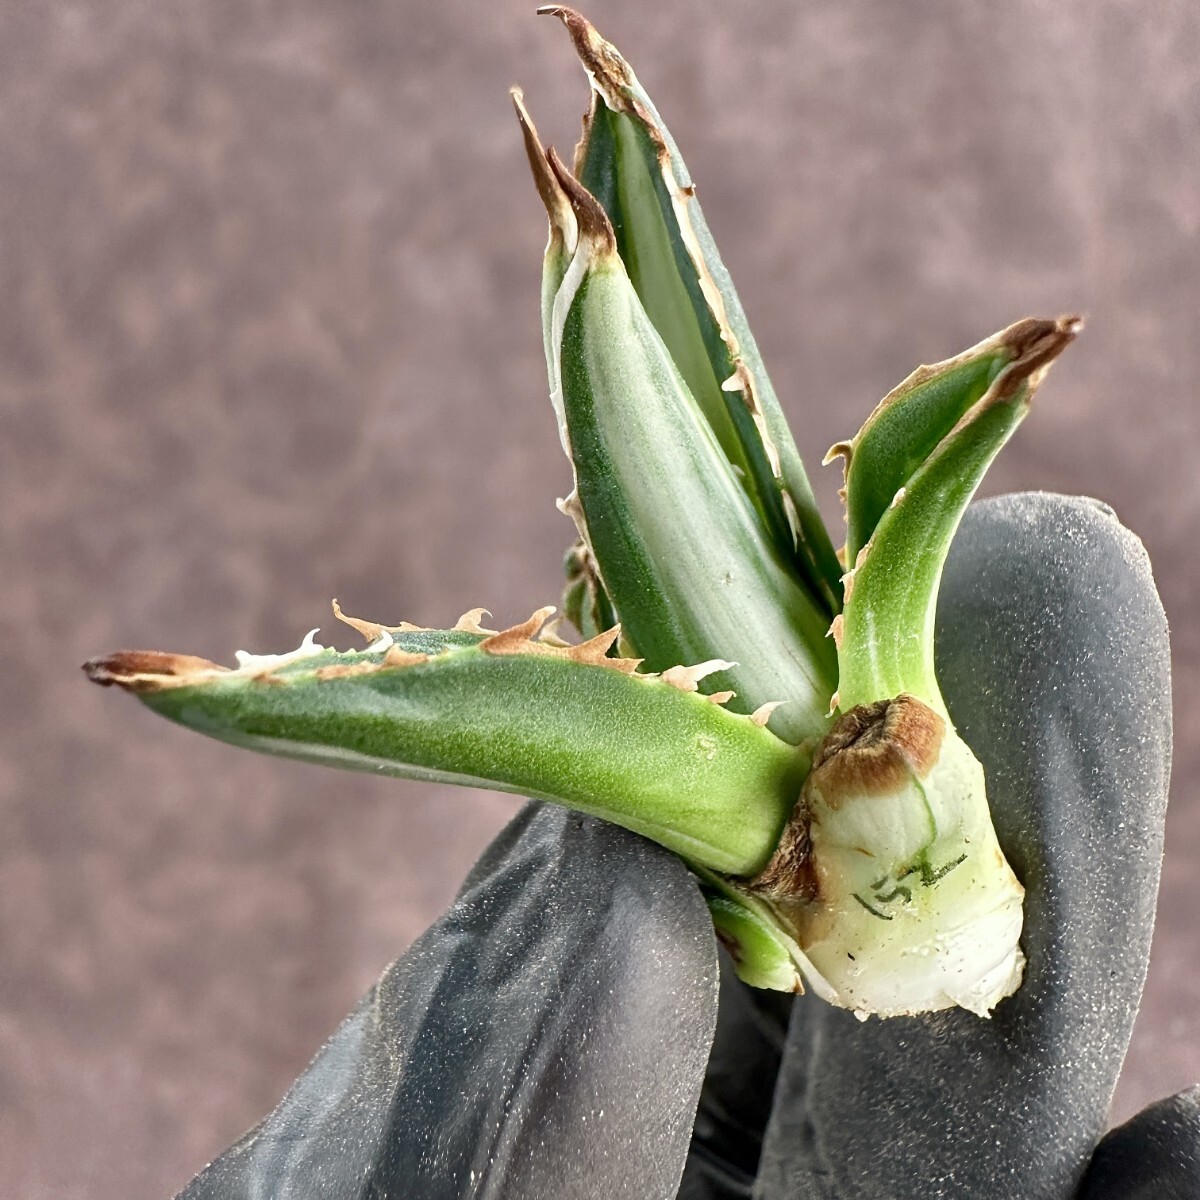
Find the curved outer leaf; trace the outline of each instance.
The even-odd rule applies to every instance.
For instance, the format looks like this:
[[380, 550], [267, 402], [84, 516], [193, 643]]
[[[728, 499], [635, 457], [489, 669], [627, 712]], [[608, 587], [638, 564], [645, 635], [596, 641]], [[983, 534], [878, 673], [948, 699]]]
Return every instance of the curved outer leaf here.
[[678, 858], [623, 830], [548, 806], [528, 805], [484, 854], [451, 907], [375, 985], [267, 1119], [206, 1168], [180, 1195], [183, 1200], [587, 1200], [599, 1196], [670, 1197], [679, 1184], [716, 1017], [717, 969], [711, 926], [698, 892]]
[[575, 173], [604, 206], [613, 224], [620, 253], [638, 296], [730, 461], [742, 474], [743, 485], [781, 554], [795, 567], [814, 599], [832, 615], [840, 605], [839, 565], [785, 418], [764, 367], [736, 291], [709, 232], [686, 167], [674, 141], [626, 60], [577, 11], [553, 4], [538, 11], [562, 20], [586, 69], [593, 88], [593, 101], [576, 154]]
[[[897, 494], [956, 424], [985, 393], [1000, 371], [1016, 356], [1008, 341], [1011, 330], [1006, 330], [951, 360], [919, 368], [881, 401], [851, 442], [833, 447], [826, 458], [826, 463], [841, 454], [846, 460], [845, 499], [847, 530], [845, 558], [851, 566]], [[1038, 324], [1024, 321], [1013, 329]]]
[[551, 610], [543, 610], [524, 625], [495, 635], [396, 629], [387, 648], [341, 654], [318, 647], [278, 660], [252, 660], [236, 671], [177, 655], [129, 651], [87, 664], [93, 680], [124, 686], [164, 716], [218, 739], [276, 754], [352, 769], [527, 793], [611, 820], [714, 870], [745, 875], [765, 864], [799, 792], [806, 758], [749, 717], [736, 715], [694, 691], [697, 672], [680, 669], [663, 679], [633, 675], [634, 661], [604, 657], [617, 631], [575, 648], [533, 638]]
[[[946, 715], [934, 672], [934, 620], [941, 572], [954, 532], [986, 469], [1028, 411], [1033, 394], [1053, 359], [1072, 341], [1081, 324], [1077, 317], [1064, 317], [1054, 321], [1023, 321], [982, 344], [982, 349], [933, 367], [922, 368], [883, 402], [851, 444], [834, 449], [848, 456], [847, 493], [859, 535], [893, 484], [897, 484], [845, 578], [845, 607], [835, 627], [839, 653], [838, 705], [842, 710], [908, 693]], [[980, 396], [980, 384], [991, 375], [991, 382]], [[1007, 357], [1007, 365], [996, 371], [998, 358]]]

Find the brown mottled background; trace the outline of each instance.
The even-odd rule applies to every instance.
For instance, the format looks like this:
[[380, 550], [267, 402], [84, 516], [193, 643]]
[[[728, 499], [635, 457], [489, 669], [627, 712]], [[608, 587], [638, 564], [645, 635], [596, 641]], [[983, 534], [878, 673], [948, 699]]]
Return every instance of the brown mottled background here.
[[[586, 85], [558, 26], [533, 17], [531, 0], [256, 0], [13, 0], [0, 15], [0, 391], [4, 556], [0, 587], [0, 1195], [16, 1198], [162, 1198], [266, 1110], [368, 984], [449, 899], [461, 874], [516, 805], [511, 798], [389, 782], [257, 758], [170, 727], [125, 698], [87, 686], [77, 665], [91, 654], [127, 645], [166, 646], [226, 660], [234, 647], [281, 651], [328, 617], [330, 596], [366, 616], [441, 624], [479, 603], [507, 622], [558, 596], [560, 553], [572, 530], [552, 505], [569, 483], [545, 395], [536, 296], [543, 226], [505, 94], [519, 80], [547, 135], [571, 142]], [[1200, 403], [1200, 14], [1192, 0], [1056, 0], [719, 4], [595, 2], [590, 15], [628, 52], [677, 134], [810, 462], [917, 363], [945, 357], [1019, 316], [1082, 308], [1091, 317], [987, 489], [1044, 488], [1104, 496], [1148, 543], [1175, 632], [1178, 750], [1160, 921], [1145, 1003], [1114, 1115], [1200, 1078], [1200, 976], [1195, 929], [1200, 817], [1191, 784], [1200, 769], [1200, 555]], [[835, 472], [817, 479], [834, 516]]]

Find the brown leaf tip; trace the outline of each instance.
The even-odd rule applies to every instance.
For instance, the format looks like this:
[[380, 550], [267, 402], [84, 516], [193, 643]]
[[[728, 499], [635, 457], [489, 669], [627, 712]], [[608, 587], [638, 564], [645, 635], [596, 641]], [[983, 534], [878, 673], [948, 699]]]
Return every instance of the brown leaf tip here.
[[768, 896], [773, 901], [787, 905], [810, 902], [818, 896], [819, 880], [813, 863], [808, 813], [802, 801], [796, 804], [773, 855], [761, 872], [749, 882], [752, 891]]
[[524, 145], [536, 188], [545, 208], [555, 235], [572, 250], [575, 236], [575, 219], [571, 203], [558, 182], [528, 111], [525, 106], [521, 89], [514, 87], [510, 92], [521, 130]]
[[547, 160], [559, 185], [569, 201], [577, 223], [581, 237], [587, 237], [601, 249], [612, 254], [616, 254], [616, 240], [614, 230], [604, 207], [569, 171], [552, 146], [547, 153]]
[[626, 60], [612, 44], [606, 40], [584, 16], [570, 7], [559, 5], [545, 5], [537, 8], [537, 14], [556, 17], [562, 22], [584, 67], [602, 89], [611, 107], [619, 107], [619, 98], [612, 94], [614, 90], [627, 88], [632, 80], [632, 73]]
[[1026, 318], [1003, 331], [1002, 340], [1013, 355], [1013, 359], [997, 379], [993, 387], [992, 399], [1000, 401], [1012, 397], [1027, 381], [1031, 393], [1038, 385], [1050, 365], [1084, 328], [1083, 317], [1074, 313], [1052, 319]]
[[228, 669], [203, 658], [167, 652], [138, 650], [117, 652], [107, 656], [90, 660], [83, 665], [83, 669], [92, 682], [105, 687], [115, 685], [136, 693], [161, 691], [171, 687], [184, 686], [201, 676], [225, 673]]

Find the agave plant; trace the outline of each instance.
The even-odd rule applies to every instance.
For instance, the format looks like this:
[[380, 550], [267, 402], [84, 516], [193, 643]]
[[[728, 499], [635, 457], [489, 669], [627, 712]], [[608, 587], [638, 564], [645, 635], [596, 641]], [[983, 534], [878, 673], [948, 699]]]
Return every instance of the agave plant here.
[[846, 545], [835, 551], [784, 417], [674, 141], [626, 62], [577, 12], [554, 5], [541, 10], [562, 19], [591, 80], [591, 104], [571, 169], [541, 144], [518, 91], [513, 97], [537, 189], [550, 219], [540, 306], [551, 399], [576, 486], [559, 507], [576, 523], [563, 608], [583, 640], [569, 640], [547, 606], [516, 627], [493, 631], [478, 607], [443, 629], [336, 616], [365, 638], [363, 649], [334, 650], [307, 636], [296, 651], [277, 655], [238, 654], [235, 669], [176, 652], [123, 651], [87, 663], [92, 680], [125, 688], [165, 717], [235, 745], [341, 767], [520, 792], [605, 818], [656, 841], [684, 859], [701, 885], [717, 932], [746, 984], [816, 994], [865, 1018], [963, 1007], [983, 1016], [1021, 984], [1022, 887], [1002, 854], [990, 821], [981, 766], [955, 729], [939, 690], [934, 663], [934, 616], [942, 568], [957, 525], [990, 462], [1020, 423], [1047, 368], [1080, 328], [1076, 317], [1023, 320], [945, 362], [919, 368], [879, 403], [856, 434], [829, 452], [845, 464]]

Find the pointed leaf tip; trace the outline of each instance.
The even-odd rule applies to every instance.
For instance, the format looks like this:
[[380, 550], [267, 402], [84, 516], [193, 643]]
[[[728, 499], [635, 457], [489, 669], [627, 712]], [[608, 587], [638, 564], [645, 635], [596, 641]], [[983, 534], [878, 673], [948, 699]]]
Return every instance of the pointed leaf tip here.
[[113, 654], [89, 660], [82, 667], [91, 681], [101, 686], [117, 686], [134, 693], [150, 693], [193, 683], [199, 677], [208, 678], [218, 674], [229, 673], [229, 669], [201, 657], [158, 651], [120, 651]]
[[617, 248], [615, 233], [605, 209], [599, 202], [571, 173], [562, 161], [554, 147], [549, 147], [546, 158], [560, 188], [569, 202], [579, 229], [580, 236], [589, 238], [598, 248], [615, 257]]
[[522, 89], [514, 86], [510, 91], [535, 185], [550, 220], [552, 233], [561, 239], [568, 252], [573, 251], [577, 236], [577, 226], [573, 206], [558, 181], [525, 104]]
[[630, 106], [630, 100], [624, 93], [633, 81], [633, 75], [628, 63], [612, 43], [606, 40], [582, 14], [570, 7], [559, 5], [544, 5], [537, 10], [537, 14], [557, 17], [568, 32], [576, 52], [596, 88], [602, 93], [607, 104], [615, 111], [626, 111]]
[[1049, 366], [1075, 338], [1085, 325], [1081, 315], [1069, 314], [1053, 319], [1041, 319], [1029, 318], [1016, 323], [1004, 332], [1003, 342], [1015, 356], [997, 380], [994, 392], [994, 401], [998, 402], [1011, 398], [1027, 380], [1031, 394], [1036, 389]]

